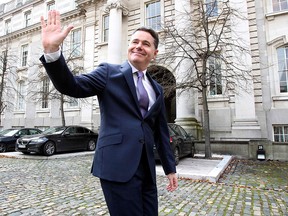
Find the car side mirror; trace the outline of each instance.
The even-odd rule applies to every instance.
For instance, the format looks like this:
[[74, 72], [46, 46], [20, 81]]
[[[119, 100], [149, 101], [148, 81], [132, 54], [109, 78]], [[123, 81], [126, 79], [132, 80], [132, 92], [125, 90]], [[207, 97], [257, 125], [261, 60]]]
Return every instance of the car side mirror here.
[[66, 132], [65, 131], [63, 135], [66, 136], [70, 135], [70, 133], [71, 132], [67, 131]]

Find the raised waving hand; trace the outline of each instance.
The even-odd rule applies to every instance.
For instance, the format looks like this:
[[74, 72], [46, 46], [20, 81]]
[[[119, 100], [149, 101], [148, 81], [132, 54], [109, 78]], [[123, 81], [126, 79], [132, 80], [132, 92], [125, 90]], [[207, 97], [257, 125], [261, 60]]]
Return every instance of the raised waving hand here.
[[63, 30], [61, 26], [60, 15], [59, 11], [53, 10], [52, 10], [48, 12], [48, 17], [46, 23], [43, 16], [41, 16], [41, 25], [42, 29], [41, 33], [42, 39], [42, 45], [44, 49], [44, 52], [47, 53], [56, 52], [61, 44], [67, 36], [73, 27], [74, 26], [69, 26]]

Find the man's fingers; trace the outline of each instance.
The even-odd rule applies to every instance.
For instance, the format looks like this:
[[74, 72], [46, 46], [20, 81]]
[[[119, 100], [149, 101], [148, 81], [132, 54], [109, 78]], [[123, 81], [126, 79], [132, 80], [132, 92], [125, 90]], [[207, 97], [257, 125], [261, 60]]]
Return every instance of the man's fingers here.
[[59, 19], [60, 21], [60, 15], [58, 11], [56, 12], [55, 10], [51, 10], [51, 24], [54, 25], [56, 24], [56, 20], [57, 18], [56, 17], [58, 12]]
[[63, 30], [63, 32], [65, 36], [65, 38], [74, 27], [70, 25], [70, 26], [67, 27], [67, 28]]
[[43, 30], [46, 26], [46, 23], [43, 16], [42, 15], [40, 20], [41, 22], [41, 26]]

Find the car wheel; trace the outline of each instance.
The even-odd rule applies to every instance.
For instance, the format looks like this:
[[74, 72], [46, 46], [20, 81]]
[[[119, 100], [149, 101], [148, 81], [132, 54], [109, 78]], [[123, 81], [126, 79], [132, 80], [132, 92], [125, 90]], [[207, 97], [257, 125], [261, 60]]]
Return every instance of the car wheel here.
[[0, 143], [0, 153], [6, 152], [6, 145], [2, 143]]
[[88, 143], [88, 150], [91, 151], [95, 150], [96, 146], [96, 142], [94, 140], [90, 140]]
[[179, 151], [178, 147], [175, 147], [174, 152], [174, 156], [176, 165], [180, 164], [179, 163], [180, 158]]
[[195, 148], [193, 144], [191, 147], [191, 151], [190, 156], [193, 157], [194, 157], [195, 152]]
[[55, 146], [55, 144], [53, 142], [49, 141], [48, 142], [44, 144], [43, 149], [43, 154], [46, 156], [50, 156], [54, 154], [56, 149]]

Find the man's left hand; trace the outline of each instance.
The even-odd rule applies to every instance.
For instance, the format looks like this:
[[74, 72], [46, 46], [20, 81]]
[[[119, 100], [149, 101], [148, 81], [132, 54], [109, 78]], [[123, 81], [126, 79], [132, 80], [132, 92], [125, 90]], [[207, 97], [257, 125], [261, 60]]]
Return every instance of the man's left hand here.
[[178, 179], [175, 173], [171, 173], [167, 175], [168, 181], [169, 179], [169, 184], [167, 185], [167, 189], [170, 193], [171, 192], [177, 189], [178, 185]]

